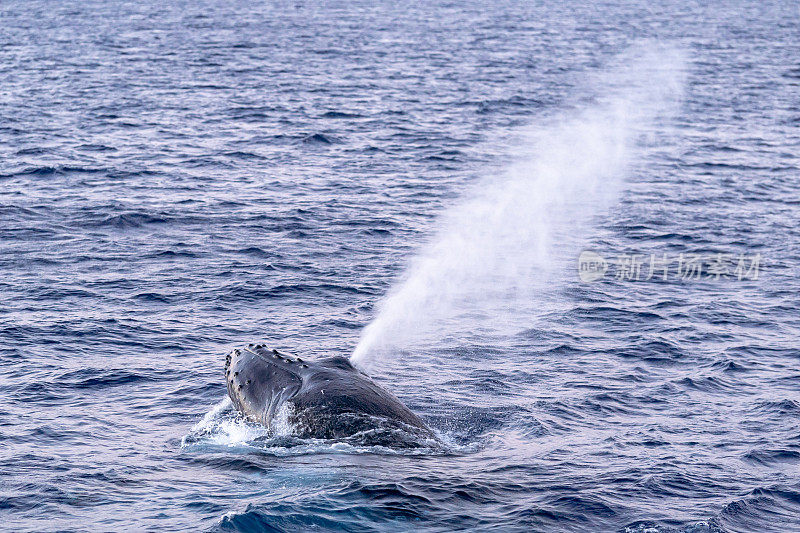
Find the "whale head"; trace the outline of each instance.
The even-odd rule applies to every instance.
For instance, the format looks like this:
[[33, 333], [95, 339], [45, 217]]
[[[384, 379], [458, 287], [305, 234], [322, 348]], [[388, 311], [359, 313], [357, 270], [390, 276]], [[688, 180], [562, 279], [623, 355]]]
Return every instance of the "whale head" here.
[[246, 347], [234, 350], [227, 355], [225, 368], [227, 385], [229, 396], [237, 409], [255, 421], [268, 426], [278, 410], [287, 401], [298, 393], [302, 385], [302, 373], [309, 367], [302, 360], [277, 351], [268, 349], [263, 345], [250, 344]]

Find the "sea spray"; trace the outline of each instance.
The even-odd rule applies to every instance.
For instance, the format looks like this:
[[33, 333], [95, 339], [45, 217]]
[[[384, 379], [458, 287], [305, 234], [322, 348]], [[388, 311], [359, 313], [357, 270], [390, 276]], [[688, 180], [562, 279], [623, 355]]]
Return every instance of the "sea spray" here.
[[645, 152], [646, 143], [677, 107], [682, 95], [685, 61], [681, 50], [644, 44], [616, 58], [610, 67], [585, 75], [582, 89], [570, 106], [515, 132], [519, 140], [508, 150], [513, 163], [503, 172], [479, 179], [456, 204], [441, 215], [435, 234], [411, 262], [409, 267], [383, 300], [373, 321], [365, 328], [351, 359], [362, 366], [376, 357], [402, 349], [411, 349], [415, 344], [436, 342], [447, 336], [461, 337], [477, 330], [498, 333], [522, 326], [544, 307], [547, 298], [564, 280], [567, 260], [576, 257], [593, 219], [614, 203], [628, 172]]

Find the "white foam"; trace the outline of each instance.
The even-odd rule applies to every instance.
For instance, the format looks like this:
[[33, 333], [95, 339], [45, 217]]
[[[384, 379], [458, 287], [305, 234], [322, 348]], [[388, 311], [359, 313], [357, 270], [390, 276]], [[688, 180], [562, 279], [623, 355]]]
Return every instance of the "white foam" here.
[[196, 424], [182, 440], [182, 448], [198, 443], [217, 446], [227, 446], [232, 447], [246, 445], [257, 439], [266, 437], [269, 431], [262, 426], [248, 422], [233, 410], [231, 400], [227, 396], [212, 408], [209, 412], [205, 414], [202, 420]]
[[283, 437], [294, 435], [294, 429], [289, 420], [289, 418], [293, 411], [293, 405], [291, 402], [285, 401], [278, 410], [271, 422], [271, 429], [274, 436]]

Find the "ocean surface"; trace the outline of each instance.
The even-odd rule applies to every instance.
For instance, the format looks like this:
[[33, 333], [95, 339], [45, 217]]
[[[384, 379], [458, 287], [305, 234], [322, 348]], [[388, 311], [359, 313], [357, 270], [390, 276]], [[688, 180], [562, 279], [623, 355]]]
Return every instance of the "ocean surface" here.
[[[0, 14], [0, 528], [12, 531], [490, 531], [731, 532], [800, 531], [800, 5], [796, 1], [452, 2], [39, 1], [3, 0]], [[259, 341], [304, 357], [349, 356], [423, 418], [440, 437], [441, 446], [406, 449], [298, 439], [239, 419], [226, 400], [224, 360], [230, 348]]]

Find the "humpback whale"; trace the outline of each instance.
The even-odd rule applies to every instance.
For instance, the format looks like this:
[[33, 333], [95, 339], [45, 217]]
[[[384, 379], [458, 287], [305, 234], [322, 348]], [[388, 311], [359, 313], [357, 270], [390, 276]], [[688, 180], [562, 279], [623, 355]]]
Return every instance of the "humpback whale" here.
[[424, 422], [393, 395], [351, 364], [349, 360], [340, 356], [329, 357], [311, 361], [288, 355], [260, 344], [251, 344], [244, 348], [234, 350], [227, 355], [225, 369], [228, 393], [236, 409], [249, 419], [273, 429], [277, 417], [285, 408], [292, 434], [300, 438], [343, 439], [357, 435], [374, 434], [377, 429], [385, 436], [391, 433], [404, 433], [406, 442], [415, 438], [438, 440]]

